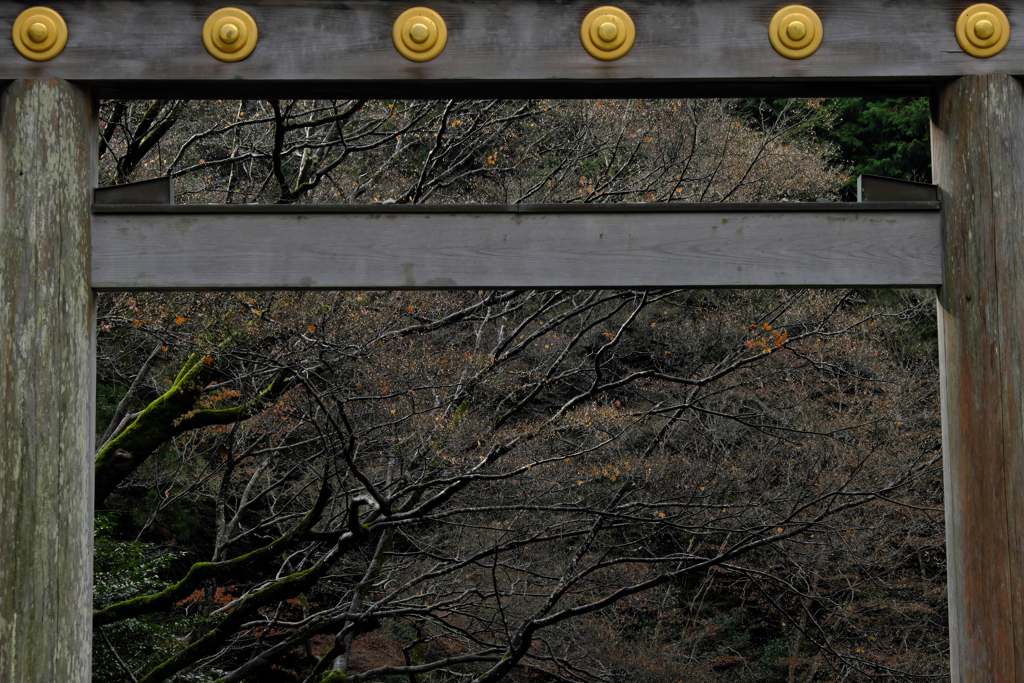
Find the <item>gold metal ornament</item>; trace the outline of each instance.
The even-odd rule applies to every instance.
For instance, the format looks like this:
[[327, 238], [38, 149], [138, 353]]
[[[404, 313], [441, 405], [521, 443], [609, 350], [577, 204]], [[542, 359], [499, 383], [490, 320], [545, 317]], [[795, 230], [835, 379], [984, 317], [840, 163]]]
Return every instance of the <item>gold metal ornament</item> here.
[[204, 45], [209, 53], [218, 60], [232, 62], [243, 60], [253, 52], [258, 39], [258, 30], [255, 20], [245, 11], [231, 6], [217, 10], [209, 16], [204, 25], [202, 34]]
[[956, 35], [958, 43], [967, 54], [980, 58], [988, 58], [1002, 51], [1009, 41], [1010, 27], [1007, 17], [998, 7], [983, 3], [973, 5], [962, 12], [956, 24]]
[[769, 38], [774, 49], [780, 54], [790, 59], [802, 59], [814, 53], [820, 45], [823, 37], [823, 27], [819, 17], [814, 11], [804, 6], [792, 5], [779, 10], [771, 20], [769, 28]]
[[418, 7], [404, 11], [393, 24], [393, 41], [396, 48], [402, 56], [412, 61], [423, 62], [431, 60], [438, 56], [446, 46], [448, 34], [446, 25], [440, 15], [428, 8]]
[[617, 7], [605, 6], [591, 11], [583, 21], [580, 32], [581, 42], [589, 54], [598, 59], [608, 61], [619, 59], [631, 49], [635, 41], [636, 35], [634, 23], [627, 13]]
[[66, 45], [68, 37], [68, 30], [65, 22], [59, 13], [47, 7], [32, 7], [21, 13], [14, 23], [12, 30], [12, 39], [17, 50], [25, 57], [34, 61], [47, 61], [58, 55]]

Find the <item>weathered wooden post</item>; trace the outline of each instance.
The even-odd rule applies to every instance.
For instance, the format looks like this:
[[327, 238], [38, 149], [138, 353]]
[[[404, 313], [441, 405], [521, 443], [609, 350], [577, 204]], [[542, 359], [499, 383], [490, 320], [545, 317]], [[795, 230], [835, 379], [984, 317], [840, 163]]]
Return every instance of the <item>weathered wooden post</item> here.
[[942, 367], [942, 396], [952, 681], [1024, 681], [1024, 395], [1024, 87], [1014, 76], [965, 76], [938, 89], [932, 104], [933, 163], [935, 180], [940, 185], [945, 252], [943, 285], [939, 291], [940, 360]]
[[95, 157], [90, 94], [62, 80], [25, 80], [12, 82], [0, 97], [0, 596], [0, 679], [3, 683], [86, 682], [90, 677], [93, 410], [94, 406], [94, 300], [90, 285], [89, 197]]

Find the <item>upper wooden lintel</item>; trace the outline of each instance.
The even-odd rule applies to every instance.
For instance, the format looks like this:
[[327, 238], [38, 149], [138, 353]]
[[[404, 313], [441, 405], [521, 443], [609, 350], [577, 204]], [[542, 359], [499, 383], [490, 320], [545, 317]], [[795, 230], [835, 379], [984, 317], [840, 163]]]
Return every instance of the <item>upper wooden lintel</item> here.
[[[225, 3], [205, 0], [67, 0], [50, 5], [64, 16], [70, 31], [66, 49], [52, 61], [34, 62], [21, 56], [8, 39], [0, 47], [0, 79], [61, 78], [92, 85], [100, 96], [225, 98], [234, 97], [642, 97], [925, 94], [934, 83], [969, 74], [1024, 74], [1024, 26], [1015, 26], [1024, 15], [1024, 0], [999, 2], [1014, 32], [1004, 52], [985, 60], [969, 56], [959, 48], [954, 29], [958, 15], [970, 3], [927, 0], [819, 0], [807, 3], [822, 19], [824, 38], [818, 51], [805, 59], [791, 60], [776, 53], [767, 36], [772, 14], [788, 3], [756, 0], [624, 0], [614, 3], [631, 15], [636, 27], [636, 44], [619, 60], [602, 61], [589, 56], [580, 43], [580, 23], [599, 2], [576, 0], [438, 0], [425, 3], [443, 17], [450, 31], [447, 45], [438, 58], [418, 64], [399, 55], [392, 42], [391, 28], [398, 14], [417, 3], [388, 0], [244, 0], [235, 4], [249, 12], [259, 26], [259, 42], [251, 55], [240, 62], [220, 62], [205, 51], [200, 33], [207, 16]], [[0, 3], [0, 36], [4, 34], [29, 2]]]

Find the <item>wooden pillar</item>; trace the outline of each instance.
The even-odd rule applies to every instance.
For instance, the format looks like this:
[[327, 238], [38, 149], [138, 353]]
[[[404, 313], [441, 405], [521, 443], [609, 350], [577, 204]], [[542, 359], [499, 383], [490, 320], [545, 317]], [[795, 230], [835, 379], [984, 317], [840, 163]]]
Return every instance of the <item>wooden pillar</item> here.
[[944, 255], [943, 284], [939, 293], [939, 324], [949, 591], [952, 682], [1024, 681], [1024, 119], [1024, 88], [1013, 76], [966, 76], [939, 88], [932, 102], [933, 175], [941, 190]]
[[88, 93], [62, 80], [13, 81], [0, 96], [0, 683], [87, 682], [90, 678], [91, 631], [92, 461], [94, 438], [94, 299], [90, 286], [89, 190], [92, 183], [95, 146], [92, 103]]

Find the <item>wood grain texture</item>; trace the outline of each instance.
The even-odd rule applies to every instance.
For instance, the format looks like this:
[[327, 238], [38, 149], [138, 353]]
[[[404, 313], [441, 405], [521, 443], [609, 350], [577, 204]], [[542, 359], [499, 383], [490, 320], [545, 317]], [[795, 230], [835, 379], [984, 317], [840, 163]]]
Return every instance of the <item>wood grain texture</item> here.
[[1024, 681], [1024, 400], [1024, 345], [1020, 342], [1024, 326], [1024, 93], [1020, 81], [1008, 76], [962, 78], [939, 90], [933, 102], [933, 169], [941, 193], [945, 275], [939, 296], [940, 360], [942, 367], [942, 399], [952, 680], [956, 683], [972, 681]]
[[92, 469], [94, 404], [93, 295], [89, 286], [89, 200], [95, 145], [91, 99], [87, 93], [64, 81], [21, 81], [11, 84], [0, 97], [0, 343], [0, 681], [14, 683], [88, 682], [90, 678], [92, 587]]
[[[204, 50], [200, 32], [207, 15], [224, 4], [207, 0], [66, 0], [53, 5], [65, 18], [70, 32], [66, 50], [49, 62], [33, 62], [20, 56], [9, 40], [0, 41], [0, 79], [56, 77], [92, 84], [102, 95], [124, 97], [494, 97], [567, 97], [828, 94], [906, 94], [934, 82], [965, 74], [1024, 73], [1024, 35], [1019, 28], [1004, 51], [988, 60], [970, 57], [956, 44], [955, 20], [968, 3], [947, 0], [819, 0], [811, 4], [823, 23], [824, 39], [818, 52], [803, 60], [790, 60], [776, 53], [768, 40], [768, 25], [775, 11], [786, 4], [750, 0], [624, 0], [616, 4], [632, 16], [638, 33], [634, 48], [620, 60], [606, 62], [588, 56], [579, 40], [580, 23], [597, 4], [591, 0], [437, 0], [429, 5], [443, 17], [449, 29], [449, 44], [438, 58], [421, 64], [408, 61], [393, 48], [391, 26], [401, 12], [416, 4], [388, 0], [250, 0], [238, 4], [252, 15], [259, 27], [259, 41], [252, 55], [236, 64], [217, 61]], [[27, 3], [0, 2], [0, 27], [9, 27]], [[1024, 0], [998, 2], [1014, 26], [1024, 15]]]
[[391, 212], [378, 210], [302, 213], [202, 213], [202, 208], [178, 207], [158, 212], [93, 214], [93, 286], [100, 290], [159, 289], [359, 288], [366, 289], [459, 288], [718, 287], [801, 286], [935, 286], [941, 279], [938, 211], [829, 210], [819, 203], [817, 209], [791, 212], [692, 211], [631, 213], [620, 211], [498, 211], [493, 206], [479, 213]]

